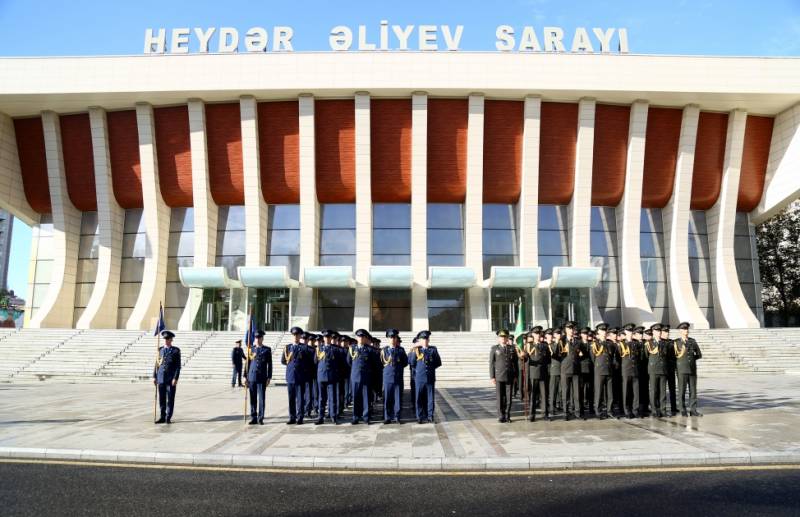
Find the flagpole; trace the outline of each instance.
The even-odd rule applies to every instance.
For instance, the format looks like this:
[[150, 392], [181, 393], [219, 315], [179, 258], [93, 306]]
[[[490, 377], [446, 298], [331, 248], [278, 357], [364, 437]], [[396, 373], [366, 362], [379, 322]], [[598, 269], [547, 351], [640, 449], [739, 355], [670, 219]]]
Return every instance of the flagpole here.
[[247, 352], [245, 374], [245, 383], [246, 387], [244, 396], [243, 415], [244, 422], [247, 423], [247, 406], [249, 391], [249, 383], [247, 380], [250, 364], [251, 345], [252, 337], [252, 323], [253, 309], [251, 306], [248, 320], [248, 324], [245, 337], [246, 341]]
[[[158, 362], [160, 350], [160, 339], [161, 331], [160, 327], [161, 323], [161, 318], [163, 314], [163, 307], [160, 301], [159, 318], [156, 324], [156, 334], [155, 365], [156, 377], [157, 377]], [[157, 414], [158, 390], [157, 378], [155, 383], [154, 381], [154, 389], [153, 412], [153, 421], [157, 420]]]

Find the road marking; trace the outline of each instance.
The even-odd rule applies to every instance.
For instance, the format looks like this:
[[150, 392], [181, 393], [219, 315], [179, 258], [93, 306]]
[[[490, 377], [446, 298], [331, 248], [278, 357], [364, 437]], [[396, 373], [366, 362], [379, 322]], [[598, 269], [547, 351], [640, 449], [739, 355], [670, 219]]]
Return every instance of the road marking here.
[[31, 464], [113, 468], [121, 468], [218, 472], [283, 474], [296, 475], [364, 475], [397, 476], [408, 477], [412, 476], [475, 477], [485, 476], [504, 477], [586, 475], [669, 473], [775, 471], [800, 470], [800, 464], [762, 465], [737, 465], [666, 467], [601, 468], [532, 470], [488, 471], [456, 471], [400, 470], [319, 469], [297, 468], [214, 466], [97, 462], [74, 460], [53, 460], [0, 458], [0, 464]]

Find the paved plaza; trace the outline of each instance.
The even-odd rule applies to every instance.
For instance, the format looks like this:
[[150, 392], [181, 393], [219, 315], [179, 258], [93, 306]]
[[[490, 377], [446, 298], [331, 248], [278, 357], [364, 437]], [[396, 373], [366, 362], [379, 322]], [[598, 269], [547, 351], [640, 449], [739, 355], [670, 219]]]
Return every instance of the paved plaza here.
[[245, 426], [243, 389], [204, 383], [180, 383], [172, 426], [152, 424], [153, 386], [146, 383], [68, 384], [64, 383], [0, 384], [0, 457], [44, 458], [99, 461], [304, 468], [349, 468], [421, 470], [479, 470], [682, 465], [800, 463], [800, 376], [763, 376], [701, 378], [700, 418], [675, 417], [622, 420], [524, 421], [521, 403], [515, 402], [514, 423], [502, 424], [496, 420], [494, 391], [488, 383], [485, 387], [440, 387], [437, 393], [436, 424], [416, 424], [408, 407], [404, 408], [404, 425], [349, 425], [349, 409], [340, 425], [313, 425], [313, 419], [300, 426], [287, 426], [287, 398], [284, 386], [269, 387], [265, 426]]

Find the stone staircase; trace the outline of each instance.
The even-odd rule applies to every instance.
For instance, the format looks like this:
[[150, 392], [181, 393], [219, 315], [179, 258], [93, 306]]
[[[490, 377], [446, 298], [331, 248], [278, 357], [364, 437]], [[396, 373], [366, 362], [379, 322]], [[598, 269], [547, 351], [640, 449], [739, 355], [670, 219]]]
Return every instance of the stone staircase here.
[[44, 358], [66, 342], [83, 331], [68, 329], [30, 329], [10, 330], [4, 329], [0, 335], [0, 380], [9, 380], [16, 377], [24, 370], [30, 367], [36, 362]]
[[[244, 339], [244, 333], [239, 331], [230, 332], [213, 332], [187, 363], [181, 374], [181, 379], [226, 381], [230, 381], [232, 373], [231, 354], [235, 341], [239, 339]], [[273, 349], [273, 376], [274, 382], [284, 382], [284, 369], [280, 363], [280, 355], [277, 351], [277, 345], [284, 334], [283, 332], [265, 332], [264, 343]], [[244, 342], [242, 348], [246, 348]]]
[[800, 374], [800, 328], [770, 328], [768, 329], [730, 329], [694, 330], [691, 334], [698, 342], [704, 355], [702, 363], [706, 362], [706, 350], [727, 356], [740, 365], [747, 371], [768, 374]]

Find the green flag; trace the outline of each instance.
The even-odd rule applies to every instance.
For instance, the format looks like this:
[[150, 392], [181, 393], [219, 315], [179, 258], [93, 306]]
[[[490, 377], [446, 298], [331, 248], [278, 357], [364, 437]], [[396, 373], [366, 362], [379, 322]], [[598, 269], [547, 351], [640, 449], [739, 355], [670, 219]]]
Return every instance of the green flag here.
[[524, 340], [522, 335], [525, 331], [526, 326], [525, 317], [526, 313], [524, 303], [524, 298], [521, 298], [518, 307], [518, 312], [516, 320], [516, 325], [514, 330], [514, 334], [517, 347], [521, 350], [524, 345]]

